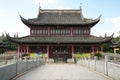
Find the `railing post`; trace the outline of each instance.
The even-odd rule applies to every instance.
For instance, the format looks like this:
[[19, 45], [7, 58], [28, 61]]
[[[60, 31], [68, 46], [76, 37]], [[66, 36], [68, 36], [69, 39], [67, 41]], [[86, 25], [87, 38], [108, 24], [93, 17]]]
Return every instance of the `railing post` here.
[[110, 57], [107, 55], [105, 55], [105, 74], [108, 75], [108, 62], [110, 61]]
[[13, 59], [14, 57], [14, 61], [16, 65], [16, 70], [15, 68], [16, 72], [16, 76], [18, 73], [18, 56], [14, 56]]

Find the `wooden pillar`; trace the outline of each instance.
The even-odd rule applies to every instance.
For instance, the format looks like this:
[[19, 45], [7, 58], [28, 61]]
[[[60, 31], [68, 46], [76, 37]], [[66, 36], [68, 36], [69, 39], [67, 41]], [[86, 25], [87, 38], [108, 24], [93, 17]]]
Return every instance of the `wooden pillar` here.
[[99, 47], [97, 47], [97, 53], [101, 52], [99, 51]]
[[50, 35], [50, 27], [48, 27], [48, 35]]
[[95, 51], [94, 50], [94, 45], [92, 45], [91, 50], [92, 48], [92, 52], [91, 53], [93, 58], [94, 54]]
[[74, 45], [72, 45], [71, 48], [71, 53], [73, 59], [74, 56]]
[[29, 55], [29, 45], [27, 45], [27, 52]]
[[24, 55], [25, 51], [25, 46], [23, 46], [23, 50], [22, 52]]
[[30, 35], [32, 35], [32, 29], [30, 27]]
[[103, 53], [103, 46], [100, 46], [100, 50], [102, 51], [99, 52]]
[[30, 56], [30, 49], [28, 45], [28, 53]]
[[20, 57], [22, 57], [22, 52], [23, 54], [22, 50], [23, 52], [22, 46], [20, 46]]
[[89, 36], [91, 33], [91, 29], [89, 29]]
[[73, 34], [73, 27], [71, 27], [71, 32], [70, 30], [71, 37]]
[[18, 43], [18, 57], [20, 58], [21, 55], [20, 50], [20, 45]]
[[47, 51], [48, 57], [49, 59], [50, 51], [50, 47], [51, 46], [47, 45]]
[[23, 47], [21, 43], [20, 45], [20, 57], [22, 57], [23, 51]]
[[29, 56], [30, 56], [29, 45], [26, 46], [26, 51]]

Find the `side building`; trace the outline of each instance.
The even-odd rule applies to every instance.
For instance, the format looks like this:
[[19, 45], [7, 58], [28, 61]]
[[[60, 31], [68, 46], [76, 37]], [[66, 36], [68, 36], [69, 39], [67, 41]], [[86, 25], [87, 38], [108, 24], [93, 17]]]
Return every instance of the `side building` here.
[[37, 17], [38, 18], [26, 19], [21, 16], [20, 17], [22, 22], [29, 28], [30, 28], [30, 35], [18, 38], [13, 38], [9, 36], [8, 35], [8, 39], [18, 44], [18, 55], [20, 56], [24, 53], [30, 54], [33, 53], [47, 53], [48, 57], [49, 58], [62, 57], [66, 56], [68, 58], [72, 58], [74, 54], [79, 53], [79, 54], [90, 53], [92, 57], [96, 51], [101, 52], [103, 51], [103, 43], [109, 42], [112, 38], [114, 36], [106, 37], [107, 38], [98, 37], [91, 35], [91, 28], [95, 25], [100, 21], [100, 17], [97, 18], [93, 20], [93, 19], [84, 18], [82, 13], [82, 9], [65, 9], [61, 10], [53, 9], [39, 9], [39, 13]]

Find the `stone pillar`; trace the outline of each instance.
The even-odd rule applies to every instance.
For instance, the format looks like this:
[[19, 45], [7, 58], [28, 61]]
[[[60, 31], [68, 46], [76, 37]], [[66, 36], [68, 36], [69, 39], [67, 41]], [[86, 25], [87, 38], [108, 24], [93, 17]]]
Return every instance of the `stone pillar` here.
[[17, 62], [18, 60], [18, 56], [14, 56], [14, 62]]
[[105, 74], [108, 75], [108, 63], [110, 60], [110, 56], [106, 55], [105, 56]]
[[72, 59], [74, 56], [73, 57], [74, 54], [74, 45], [72, 45], [71, 47], [71, 51]]
[[105, 61], [108, 62], [110, 61], [110, 56], [106, 55], [105, 56]]

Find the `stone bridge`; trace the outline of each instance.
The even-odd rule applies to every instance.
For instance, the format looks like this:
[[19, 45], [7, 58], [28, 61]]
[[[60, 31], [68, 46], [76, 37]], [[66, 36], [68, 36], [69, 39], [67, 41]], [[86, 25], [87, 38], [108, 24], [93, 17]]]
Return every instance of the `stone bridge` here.
[[44, 60], [40, 59], [34, 60], [34, 59], [32, 60], [23, 60], [17, 61], [14, 63], [9, 64], [1, 66], [0, 67], [0, 80], [112, 80], [112, 79], [104, 74], [100, 73], [96, 71], [93, 70], [95, 69], [88, 69], [88, 67], [85, 67], [80, 64], [80, 62], [76, 63], [78, 64], [71, 63], [67, 62], [69, 63], [60, 63], [62, 62], [56, 63], [45, 63], [44, 65]]
[[13, 80], [110, 80], [110, 78], [106, 77], [107, 76], [101, 75], [101, 74], [91, 70], [83, 67], [79, 65], [75, 64], [70, 64], [60, 63], [56, 64], [58, 63], [54, 64], [47, 64], [37, 68], [31, 71], [30, 71], [19, 77], [17, 77]]

